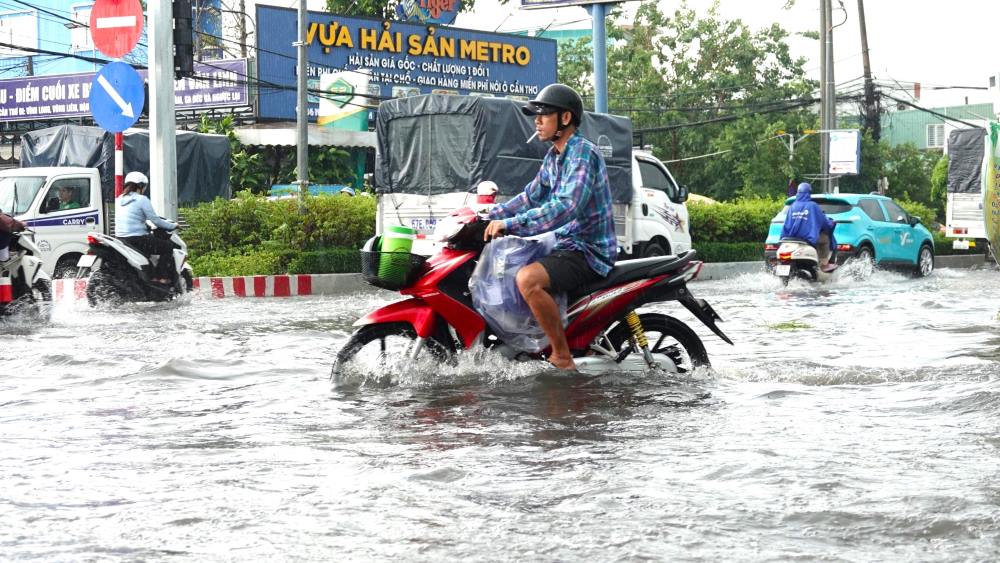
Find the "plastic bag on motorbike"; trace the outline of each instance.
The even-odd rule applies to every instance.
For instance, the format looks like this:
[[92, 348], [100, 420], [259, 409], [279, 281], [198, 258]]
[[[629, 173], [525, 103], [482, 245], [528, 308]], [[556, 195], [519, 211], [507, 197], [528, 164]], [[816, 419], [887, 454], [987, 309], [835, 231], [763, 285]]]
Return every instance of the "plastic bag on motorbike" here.
[[[548, 346], [548, 340], [516, 286], [516, 273], [524, 266], [550, 253], [555, 243], [554, 235], [550, 233], [539, 238], [523, 238], [515, 236], [506, 236], [486, 244], [469, 282], [471, 296], [475, 309], [481, 314], [492, 329], [504, 342], [517, 349], [529, 352], [538, 352]], [[566, 295], [555, 295], [563, 324], [566, 320]]]

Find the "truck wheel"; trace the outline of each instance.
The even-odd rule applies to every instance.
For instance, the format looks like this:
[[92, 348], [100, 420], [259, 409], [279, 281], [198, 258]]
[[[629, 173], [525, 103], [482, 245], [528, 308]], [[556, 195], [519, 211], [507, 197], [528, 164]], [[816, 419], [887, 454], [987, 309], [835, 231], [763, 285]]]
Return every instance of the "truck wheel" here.
[[53, 270], [53, 278], [57, 279], [68, 278], [73, 278], [77, 276], [78, 269], [76, 265], [78, 263], [80, 256], [79, 254], [72, 254], [74, 255], [63, 256], [58, 262]]
[[642, 253], [642, 257], [648, 257], [663, 256], [667, 255], [667, 252], [660, 243], [656, 242], [651, 242], [644, 246]]

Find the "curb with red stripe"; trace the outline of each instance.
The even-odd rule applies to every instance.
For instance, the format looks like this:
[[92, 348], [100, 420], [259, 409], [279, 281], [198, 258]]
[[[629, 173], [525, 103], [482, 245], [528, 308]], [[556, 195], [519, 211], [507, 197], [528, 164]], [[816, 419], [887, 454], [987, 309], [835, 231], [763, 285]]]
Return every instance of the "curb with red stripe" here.
[[313, 295], [312, 284], [313, 275], [304, 274], [298, 275], [219, 277], [207, 277], [195, 278], [194, 285], [196, 289], [210, 290], [210, 295], [215, 298], [234, 297], [281, 297]]
[[[202, 277], [193, 279], [195, 290], [203, 295], [214, 298], [245, 297], [283, 297], [339, 294], [363, 290], [367, 287], [360, 274], [301, 274], [295, 275], [242, 276], [232, 277]], [[86, 299], [87, 279], [57, 279], [52, 282], [54, 300]]]

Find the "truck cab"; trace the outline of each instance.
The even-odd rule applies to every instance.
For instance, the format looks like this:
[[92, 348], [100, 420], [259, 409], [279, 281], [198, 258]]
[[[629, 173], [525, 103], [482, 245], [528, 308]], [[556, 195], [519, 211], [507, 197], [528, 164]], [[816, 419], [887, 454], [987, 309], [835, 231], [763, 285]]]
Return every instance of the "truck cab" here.
[[688, 212], [685, 204], [689, 194], [688, 189], [678, 184], [666, 166], [649, 152], [642, 150], [633, 150], [633, 161], [632, 172], [634, 197], [629, 209], [630, 219], [625, 229], [632, 231], [624, 237], [619, 236], [620, 245], [626, 253], [635, 258], [662, 255], [678, 254], [691, 249], [691, 241]]
[[35, 242], [40, 251], [44, 270], [54, 277], [65, 277], [74, 272], [77, 259], [87, 251], [87, 231], [108, 231], [101, 194], [101, 184], [98, 170], [94, 168], [70, 167], [37, 167], [0, 171], [0, 210], [15, 217], [36, 233]]

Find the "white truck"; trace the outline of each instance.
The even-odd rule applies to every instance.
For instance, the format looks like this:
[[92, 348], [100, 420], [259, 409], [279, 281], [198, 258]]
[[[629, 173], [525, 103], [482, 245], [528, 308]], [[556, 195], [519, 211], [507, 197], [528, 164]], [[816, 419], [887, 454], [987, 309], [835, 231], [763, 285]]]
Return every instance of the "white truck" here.
[[957, 249], [966, 249], [987, 238], [984, 214], [984, 199], [987, 159], [989, 149], [986, 140], [988, 122], [982, 121], [983, 128], [952, 129], [949, 133], [945, 149], [949, 159], [945, 221], [945, 235], [953, 239], [952, 246]]
[[23, 222], [36, 233], [34, 242], [38, 246], [45, 271], [54, 277], [67, 277], [75, 273], [78, 258], [88, 250], [87, 235], [88, 231], [99, 231], [109, 234], [108, 212], [102, 198], [100, 174], [96, 168], [67, 167], [38, 167], [13, 169], [0, 171], [0, 209]]
[[[436, 95], [431, 95], [390, 100], [380, 104], [377, 121], [378, 150], [376, 155], [375, 184], [378, 200], [376, 222], [377, 235], [391, 224], [416, 228], [415, 254], [432, 254], [435, 245], [431, 237], [436, 223], [458, 207], [477, 203], [476, 185], [489, 179], [500, 187], [499, 202], [518, 194], [537, 172], [548, 146], [533, 138], [533, 123], [519, 112], [520, 103], [508, 99]], [[587, 112], [580, 128], [581, 134], [596, 143], [605, 158], [614, 198], [614, 220], [622, 258], [677, 254], [692, 248], [686, 203], [689, 193], [686, 187], [678, 185], [666, 166], [647, 151], [632, 149], [631, 124], [627, 118]]]

